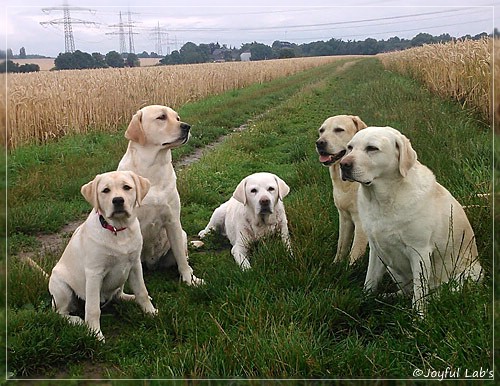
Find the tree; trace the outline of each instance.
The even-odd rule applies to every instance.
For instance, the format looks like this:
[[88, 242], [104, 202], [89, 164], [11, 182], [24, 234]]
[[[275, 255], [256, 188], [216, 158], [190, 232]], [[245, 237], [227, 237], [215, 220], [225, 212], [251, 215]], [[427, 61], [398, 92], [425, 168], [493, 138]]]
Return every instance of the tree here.
[[127, 56], [126, 61], [126, 65], [129, 67], [139, 67], [140, 65], [140, 61], [137, 55], [133, 53], [129, 53]]
[[21, 72], [19, 73], [36, 72], [40, 70], [40, 69], [39, 65], [35, 64], [25, 64], [20, 66], [20, 65], [10, 60], [5, 61], [1, 63], [0, 64], [0, 73], [4, 73], [6, 72], [10, 73], [14, 73]]
[[55, 68], [59, 70], [69, 69], [73, 69], [77, 68], [72, 53], [67, 52], [65, 53], [61, 53], [57, 56], [55, 60], [54, 59]]
[[25, 59], [26, 57], [26, 51], [24, 47], [21, 47], [19, 55], [20, 60], [21, 59]]
[[179, 52], [181, 57], [182, 63], [202, 63], [207, 61], [204, 58], [203, 52], [199, 48], [197, 45], [191, 42], [186, 42], [181, 48]]
[[182, 62], [182, 60], [179, 51], [175, 50], [173, 51], [172, 51], [170, 55], [166, 55], [164, 58], [159, 61], [160, 64], [169, 65], [181, 64]]
[[262, 60], [271, 59], [274, 57], [272, 48], [271, 47], [261, 43], [253, 43], [250, 49], [251, 56], [251, 60], [253, 61], [258, 60]]
[[101, 54], [97, 52], [91, 53], [94, 60], [94, 68], [105, 68], [109, 67], [106, 62], [105, 57]]
[[122, 57], [118, 52], [115, 51], [111, 51], [106, 54], [105, 59], [107, 65], [111, 67], [118, 68], [123, 68], [125, 65], [124, 61]]
[[17, 72], [23, 73], [36, 72], [40, 71], [40, 69], [39, 65], [31, 63], [26, 63], [28, 64], [20, 65], [19, 67], [19, 71]]
[[67, 69], [87, 69], [96, 68], [95, 60], [93, 56], [87, 53], [77, 50], [72, 53], [60, 53], [54, 62], [56, 69], [60, 70]]
[[281, 48], [278, 52], [278, 58], [282, 59], [287, 58], [293, 58], [295, 57], [295, 53], [293, 49], [291, 48]]
[[414, 47], [418, 46], [422, 46], [425, 44], [430, 44], [434, 42], [433, 36], [427, 33], [418, 33], [411, 41], [411, 46]]

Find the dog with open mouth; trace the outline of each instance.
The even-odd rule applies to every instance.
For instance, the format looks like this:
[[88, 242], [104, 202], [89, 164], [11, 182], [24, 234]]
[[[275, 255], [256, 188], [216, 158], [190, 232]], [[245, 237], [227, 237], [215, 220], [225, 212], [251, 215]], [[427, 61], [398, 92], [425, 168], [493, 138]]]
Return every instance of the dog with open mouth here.
[[340, 172], [339, 162], [346, 153], [348, 143], [357, 132], [368, 126], [357, 116], [351, 115], [336, 115], [326, 119], [319, 129], [319, 137], [316, 143], [316, 150], [319, 155], [319, 160], [324, 166], [329, 167], [330, 176], [332, 181], [334, 202], [339, 214], [339, 233], [335, 262], [341, 261], [348, 258], [351, 265], [365, 253], [368, 242], [359, 219], [357, 203], [357, 192], [359, 185], [343, 181]]

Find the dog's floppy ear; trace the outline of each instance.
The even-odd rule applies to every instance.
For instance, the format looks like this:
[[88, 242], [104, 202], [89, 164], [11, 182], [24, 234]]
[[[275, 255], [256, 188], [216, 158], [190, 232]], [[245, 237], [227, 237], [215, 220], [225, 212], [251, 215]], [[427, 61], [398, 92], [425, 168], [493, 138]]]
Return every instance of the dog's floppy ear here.
[[100, 179], [100, 175], [97, 175], [94, 179], [81, 187], [81, 193], [88, 203], [89, 202], [92, 206], [92, 207], [98, 211], [100, 211], [100, 207], [98, 197], [97, 186], [98, 188], [98, 183]]
[[138, 175], [131, 171], [129, 172], [133, 179], [135, 184], [136, 190], [136, 202], [138, 206], [140, 206], [142, 202], [142, 201], [148, 192], [151, 186], [149, 179], [146, 178]]
[[408, 172], [414, 165], [417, 160], [417, 155], [411, 145], [410, 141], [407, 137], [401, 134], [396, 137], [396, 146], [399, 150], [399, 171], [402, 176], [406, 177]]
[[125, 133], [125, 138], [131, 141], [136, 142], [143, 146], [145, 145], [146, 141], [146, 136], [142, 124], [142, 112], [140, 109], [132, 118], [127, 129]]
[[360, 118], [359, 116], [351, 116], [352, 119], [358, 131], [367, 127], [368, 127]]
[[238, 185], [233, 194], [233, 198], [245, 205], [246, 205], [247, 200], [246, 193], [246, 179], [245, 177]]
[[278, 195], [280, 200], [284, 200], [282, 199], [287, 196], [290, 191], [290, 190], [289, 186], [280, 178], [281, 177], [275, 176], [275, 179], [277, 183], [278, 187]]

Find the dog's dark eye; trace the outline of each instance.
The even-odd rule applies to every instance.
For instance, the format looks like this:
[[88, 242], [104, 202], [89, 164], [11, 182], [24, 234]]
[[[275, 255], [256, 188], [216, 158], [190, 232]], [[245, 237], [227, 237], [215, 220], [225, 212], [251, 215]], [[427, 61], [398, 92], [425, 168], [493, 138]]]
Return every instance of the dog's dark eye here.
[[350, 152], [353, 148], [352, 145], [348, 145], [347, 148]]
[[340, 133], [345, 131], [344, 129], [340, 128], [335, 128], [334, 131], [336, 133]]
[[133, 188], [128, 185], [125, 185], [124, 184], [123, 189], [127, 191], [132, 189]]
[[165, 114], [163, 114], [161, 115], [156, 119], [162, 120], [166, 120], [167, 119], [167, 115]]
[[257, 194], [257, 190], [258, 189], [254, 188], [253, 189], [252, 188], [250, 192], [255, 194], [256, 192]]
[[320, 134], [324, 133], [325, 129], [324, 128], [320, 128], [322, 129], [319, 129], [319, 133], [322, 133]]
[[111, 190], [108, 188], [106, 188], [102, 190], [102, 193], [106, 193], [105, 194], [110, 192]]
[[268, 191], [272, 192], [276, 189], [274, 187], [270, 187], [269, 186]]
[[373, 146], [367, 146], [366, 149], [367, 152], [372, 152], [380, 150], [377, 147]]
[[180, 122], [180, 117], [178, 115], [177, 120], [178, 121]]

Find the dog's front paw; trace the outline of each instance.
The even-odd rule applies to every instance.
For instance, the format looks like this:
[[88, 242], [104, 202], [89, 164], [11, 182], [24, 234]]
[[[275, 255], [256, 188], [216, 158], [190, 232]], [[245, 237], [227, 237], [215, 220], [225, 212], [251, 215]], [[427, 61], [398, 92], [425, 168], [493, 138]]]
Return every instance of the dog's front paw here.
[[184, 282], [190, 286], [197, 286], [205, 284], [205, 282], [203, 279], [199, 278], [198, 278], [193, 274], [190, 271], [189, 273], [183, 274], [181, 275], [183, 283]]
[[251, 266], [249, 262], [248, 259], [245, 258], [241, 263], [240, 266], [241, 270], [244, 271], [248, 270], [252, 267]]
[[190, 245], [195, 248], [200, 248], [204, 246], [204, 243], [202, 241], [198, 241], [194, 240], [196, 241], [192, 241], [191, 240]]
[[94, 336], [98, 339], [97, 340], [103, 343], [105, 343], [105, 339], [104, 335], [103, 335], [101, 330], [96, 331], [91, 329], [91, 331], [96, 335]]
[[204, 238], [208, 233], [205, 229], [201, 231], [198, 234], [199, 238]]
[[119, 299], [123, 301], [134, 301], [136, 299], [135, 295], [123, 293], [122, 292], [119, 296]]

